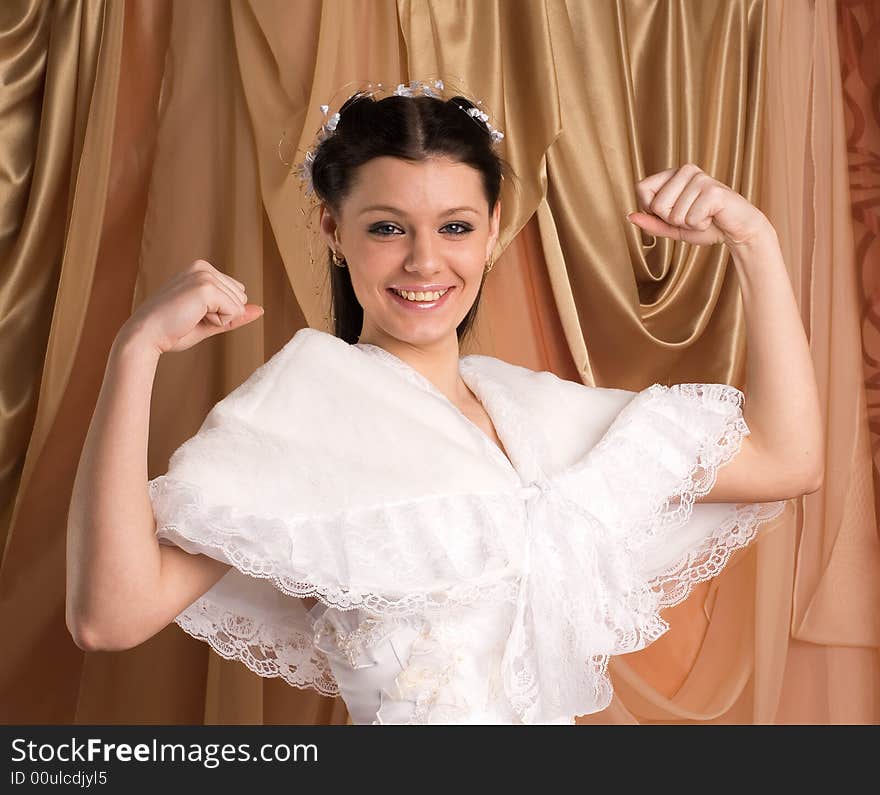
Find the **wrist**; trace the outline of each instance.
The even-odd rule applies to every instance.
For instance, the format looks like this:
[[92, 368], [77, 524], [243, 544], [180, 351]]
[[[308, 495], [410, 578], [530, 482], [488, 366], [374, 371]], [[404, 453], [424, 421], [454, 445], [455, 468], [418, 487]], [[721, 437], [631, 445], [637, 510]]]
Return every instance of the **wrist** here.
[[780, 251], [778, 235], [772, 224], [766, 218], [755, 233], [743, 242], [734, 244], [727, 244], [735, 264], [746, 266], [751, 261], [758, 259], [765, 260], [768, 254]]
[[732, 253], [743, 252], [747, 253], [756, 250], [765, 249], [769, 245], [778, 244], [778, 236], [775, 228], [763, 213], [761, 213], [761, 218], [754, 232], [741, 242], [727, 242], [726, 244]]
[[157, 364], [162, 352], [148, 337], [142, 328], [126, 324], [121, 327], [114, 340], [111, 350], [111, 354], [128, 359], [134, 358]]

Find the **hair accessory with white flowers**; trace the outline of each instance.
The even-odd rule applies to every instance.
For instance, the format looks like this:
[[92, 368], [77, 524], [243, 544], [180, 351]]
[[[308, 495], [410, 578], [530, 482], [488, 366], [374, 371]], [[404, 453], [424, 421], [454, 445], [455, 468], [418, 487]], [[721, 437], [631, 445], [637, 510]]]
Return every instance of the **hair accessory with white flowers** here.
[[[317, 146], [334, 133], [340, 118], [339, 111], [329, 115], [329, 104], [323, 104], [318, 106], [325, 117], [329, 116], [319, 130], [314, 145], [306, 152], [302, 161], [296, 166], [295, 171], [300, 180], [305, 183], [305, 194], [313, 194], [312, 169]], [[399, 83], [392, 93], [397, 96], [413, 97], [422, 95], [442, 98], [440, 93], [445, 87], [443, 80], [438, 79], [430, 82], [415, 80], [408, 84]], [[479, 107], [483, 100], [471, 103], [477, 107], [466, 108], [459, 106], [467, 115], [484, 123], [490, 134], [492, 142], [496, 144], [504, 138], [504, 133], [494, 128], [488, 121], [489, 115]], [[359, 92], [369, 96], [374, 96], [378, 93], [386, 93], [382, 83], [367, 83], [367, 90]], [[289, 165], [280, 154], [281, 141], [285, 140], [283, 134], [279, 146], [279, 155], [284, 163]]]

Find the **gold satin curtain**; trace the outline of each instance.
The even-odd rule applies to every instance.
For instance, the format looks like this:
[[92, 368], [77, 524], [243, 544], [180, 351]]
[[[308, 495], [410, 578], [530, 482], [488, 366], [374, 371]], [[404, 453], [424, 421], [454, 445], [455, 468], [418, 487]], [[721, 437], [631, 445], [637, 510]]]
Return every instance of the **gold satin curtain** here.
[[[717, 381], [744, 387], [746, 344], [737, 278], [724, 247], [698, 248], [647, 237], [622, 217], [635, 206], [634, 183], [650, 173], [693, 161], [767, 212], [778, 231], [813, 351], [829, 434], [825, 488], [790, 504], [774, 531], [734, 558], [722, 575], [664, 614], [673, 629], [647, 650], [612, 660], [613, 705], [582, 723], [877, 723], [880, 716], [880, 563], [862, 352], [845, 130], [855, 116], [844, 108], [836, 3], [763, 0], [339, 0], [171, 2], [167, 0], [20, 0], [0, 6], [0, 120], [0, 307], [0, 452], [0, 613], [4, 651], [0, 659], [0, 723], [347, 723], [345, 703], [259, 677], [170, 626], [136, 650], [85, 654], [74, 645], [63, 623], [66, 515], [75, 471], [113, 337], [138, 301], [194, 258], [205, 258], [247, 284], [250, 298], [267, 309], [262, 321], [161, 361], [153, 394], [149, 465], [151, 476], [164, 472], [170, 452], [196, 430], [207, 411], [305, 324], [329, 330], [324, 257], [315, 235], [315, 216], [278, 155], [279, 136], [305, 150], [323, 119], [318, 107], [351, 80], [395, 83], [444, 73], [464, 81], [505, 133], [504, 152], [521, 179], [503, 192], [503, 233], [471, 349], [592, 385], [640, 389], [654, 382]], [[847, 2], [846, 18], [858, 28], [871, 14]], [[849, 35], [844, 54], [857, 64], [864, 41]]]

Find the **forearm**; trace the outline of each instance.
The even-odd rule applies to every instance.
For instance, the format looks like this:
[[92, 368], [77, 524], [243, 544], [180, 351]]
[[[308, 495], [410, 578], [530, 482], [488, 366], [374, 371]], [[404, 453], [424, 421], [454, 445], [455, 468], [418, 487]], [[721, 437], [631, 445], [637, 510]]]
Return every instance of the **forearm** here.
[[731, 247], [732, 258], [737, 269], [742, 292], [747, 340], [747, 370], [745, 392], [744, 418], [752, 433], [752, 443], [795, 477], [803, 477], [806, 483], [815, 483], [820, 479], [824, 463], [824, 428], [811, 354], [801, 318], [775, 230], [768, 221], [765, 232], [748, 244]]
[[67, 624], [77, 642], [89, 643], [102, 633], [118, 633], [131, 621], [131, 608], [149, 596], [159, 580], [160, 553], [147, 483], [147, 449], [152, 388], [159, 356], [157, 352], [138, 343], [131, 335], [120, 333], [111, 350], [103, 383], [81, 455], [73, 489], [67, 528]]

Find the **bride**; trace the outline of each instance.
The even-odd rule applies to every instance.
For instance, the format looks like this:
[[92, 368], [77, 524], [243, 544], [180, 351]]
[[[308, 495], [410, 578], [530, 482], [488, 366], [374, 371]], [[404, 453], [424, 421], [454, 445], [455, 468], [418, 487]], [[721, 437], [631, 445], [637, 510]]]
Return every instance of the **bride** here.
[[635, 186], [641, 210], [626, 217], [647, 232], [699, 245], [728, 245], [740, 279], [749, 337], [748, 396], [727, 384], [655, 384], [640, 392], [587, 386], [481, 355], [460, 356], [460, 344], [472, 326], [499, 233], [502, 178], [511, 171], [495, 149], [503, 137], [482, 110], [460, 94], [443, 99], [443, 82], [402, 84], [381, 100], [379, 88], [354, 93], [325, 123], [298, 173], [320, 202], [320, 231], [327, 245], [335, 333], [305, 328], [212, 409], [197, 432], [173, 453], [166, 473], [149, 481], [145, 470], [151, 389], [159, 358], [256, 320], [263, 310], [248, 300], [245, 285], [201, 259], [184, 269], [137, 309], [116, 336], [76, 476], [68, 521], [67, 625], [77, 645], [86, 650], [124, 650], [144, 642], [173, 621], [226, 658], [238, 660], [258, 674], [344, 698], [354, 723], [565, 723], [608, 706], [613, 692], [606, 671], [609, 657], [643, 648], [669, 629], [659, 611], [686, 598], [694, 584], [719, 574], [732, 552], [755, 540], [759, 526], [780, 514], [787, 500], [820, 488], [824, 445], [816, 385], [804, 331], [773, 228], [764, 215], [741, 196], [690, 164], [651, 175]]

